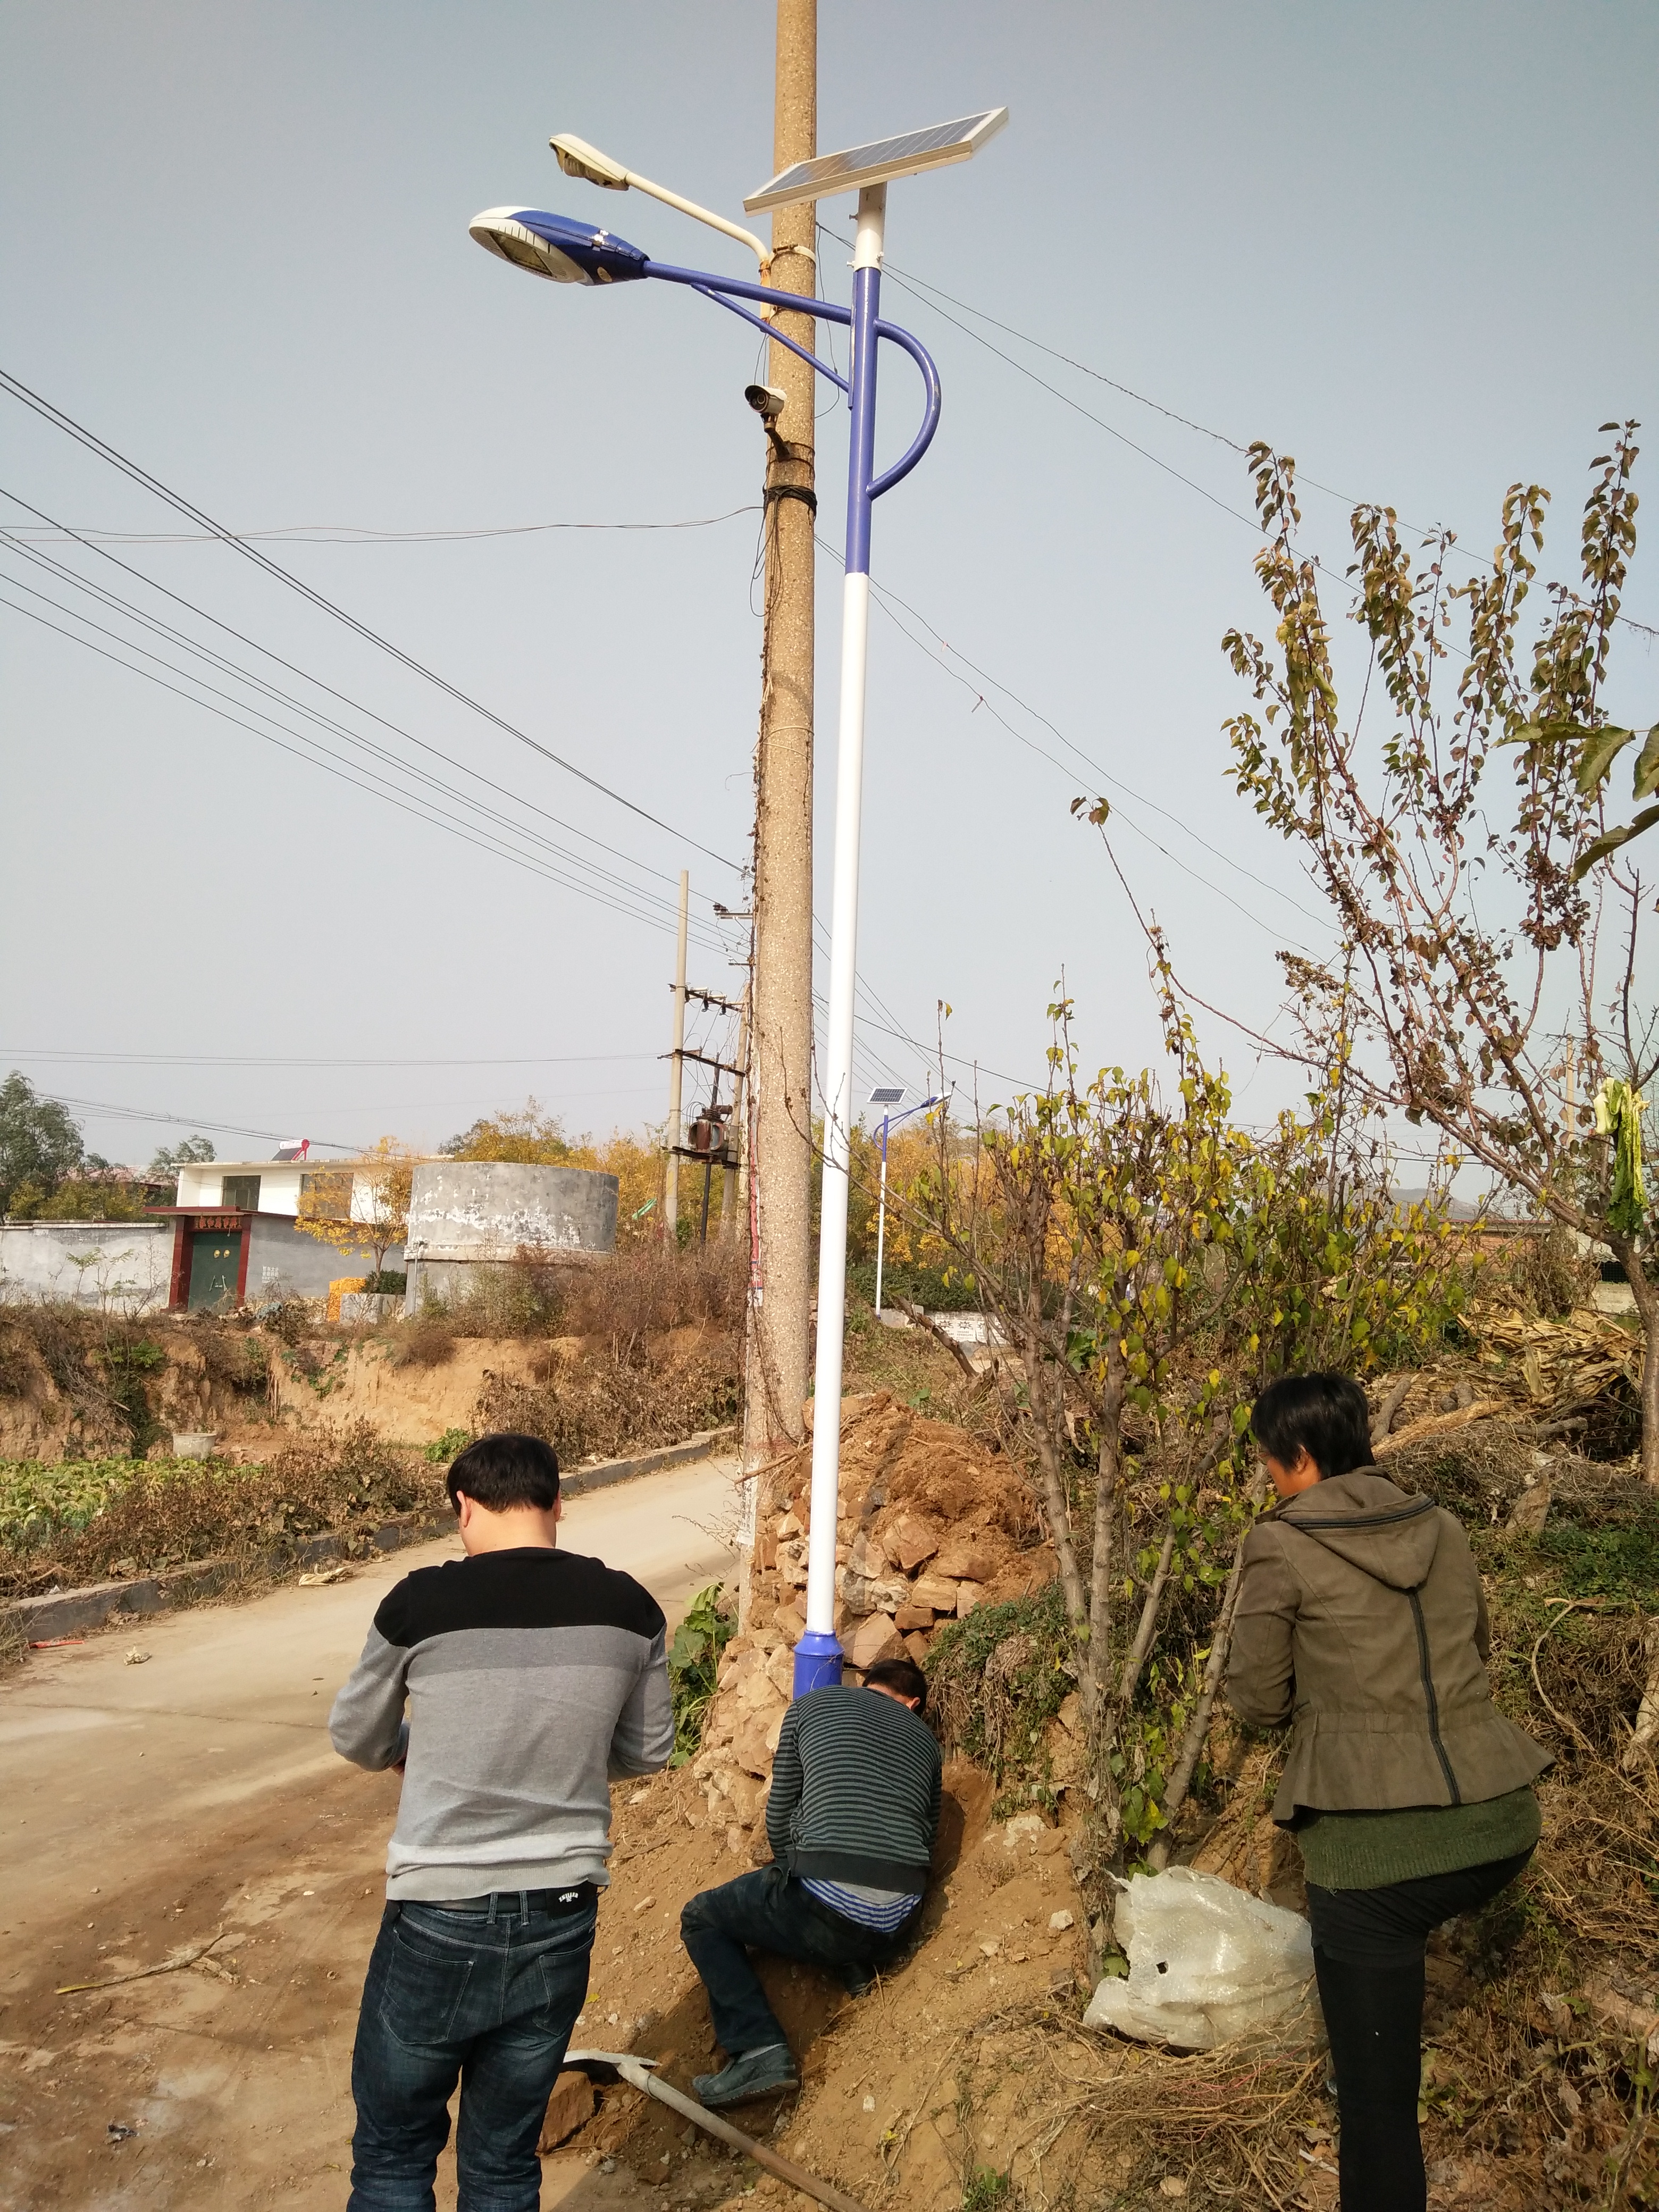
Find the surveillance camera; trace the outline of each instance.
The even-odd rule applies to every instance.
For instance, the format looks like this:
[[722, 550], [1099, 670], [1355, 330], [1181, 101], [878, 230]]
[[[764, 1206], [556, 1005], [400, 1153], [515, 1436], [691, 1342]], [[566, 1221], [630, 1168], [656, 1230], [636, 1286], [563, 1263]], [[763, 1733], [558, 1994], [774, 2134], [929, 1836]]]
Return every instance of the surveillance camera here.
[[774, 422], [782, 414], [787, 396], [781, 388], [758, 384], [745, 386], [744, 395], [748, 404], [768, 423]]

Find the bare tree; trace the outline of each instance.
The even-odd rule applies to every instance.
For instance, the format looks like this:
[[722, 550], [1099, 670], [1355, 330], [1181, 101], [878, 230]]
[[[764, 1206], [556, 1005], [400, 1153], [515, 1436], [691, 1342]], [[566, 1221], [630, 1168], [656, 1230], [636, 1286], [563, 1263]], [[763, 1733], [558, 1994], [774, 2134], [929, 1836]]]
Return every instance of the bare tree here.
[[[1357, 712], [1344, 721], [1316, 562], [1297, 546], [1294, 462], [1257, 444], [1249, 455], [1266, 540], [1255, 568], [1277, 622], [1272, 645], [1234, 629], [1223, 647], [1264, 710], [1229, 721], [1238, 789], [1304, 856], [1332, 908], [1343, 943], [1340, 960], [1325, 965], [1282, 955], [1310, 1019], [1349, 1060], [1355, 1090], [1370, 1106], [1429, 1124], [1557, 1222], [1611, 1249], [1628, 1277], [1648, 1347], [1642, 1393], [1644, 1475], [1659, 1485], [1659, 1286], [1650, 1279], [1655, 1222], [1641, 1152], [1642, 1093], [1659, 1068], [1654, 1018], [1641, 993], [1638, 951], [1650, 894], [1621, 848], [1647, 821], [1609, 830], [1605, 803], [1612, 764], [1642, 733], [1612, 725], [1605, 704], [1609, 656], [1635, 534], [1633, 422], [1597, 459], [1582, 525], [1579, 582], [1547, 586], [1547, 614], [1527, 645], [1520, 621], [1537, 572], [1547, 495], [1536, 485], [1510, 487], [1492, 560], [1466, 583], [1447, 579], [1451, 533], [1431, 536], [1414, 557], [1391, 509], [1364, 505], [1352, 514], [1353, 617], [1368, 645]], [[1636, 797], [1659, 783], [1659, 727], [1637, 754]]]

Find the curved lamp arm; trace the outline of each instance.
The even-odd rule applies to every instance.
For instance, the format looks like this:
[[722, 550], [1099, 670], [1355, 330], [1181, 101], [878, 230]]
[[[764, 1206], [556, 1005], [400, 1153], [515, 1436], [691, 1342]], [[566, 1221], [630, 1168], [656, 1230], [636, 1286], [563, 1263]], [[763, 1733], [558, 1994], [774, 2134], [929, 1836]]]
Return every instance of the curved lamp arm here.
[[926, 396], [926, 410], [922, 426], [907, 453], [892, 466], [873, 480], [868, 488], [871, 499], [878, 498], [907, 476], [925, 454], [937, 429], [942, 404], [941, 384], [937, 367], [928, 351], [915, 336], [899, 326], [878, 319], [874, 327], [878, 339], [889, 338], [909, 354], [921, 372]]
[[[850, 384], [829, 364], [738, 303], [752, 300], [781, 313], [800, 313], [843, 326], [851, 325], [852, 311], [837, 304], [805, 295], [782, 295], [776, 290], [739, 280], [647, 259], [641, 275], [683, 284], [725, 306], [790, 349], [845, 393], [850, 393]], [[923, 423], [912, 445], [900, 460], [870, 483], [867, 493], [872, 500], [895, 486], [913, 470], [927, 451], [937, 430], [942, 403], [941, 384], [936, 364], [921, 342], [900, 326], [878, 319], [875, 325], [877, 338], [890, 340], [911, 356], [921, 373], [927, 398]]]

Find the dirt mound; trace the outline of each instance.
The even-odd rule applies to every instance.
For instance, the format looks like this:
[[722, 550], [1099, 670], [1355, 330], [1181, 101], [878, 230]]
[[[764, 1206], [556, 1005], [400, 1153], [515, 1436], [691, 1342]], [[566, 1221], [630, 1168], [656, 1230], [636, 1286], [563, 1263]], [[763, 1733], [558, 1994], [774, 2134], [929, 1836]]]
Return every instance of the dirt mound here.
[[[992, 1784], [975, 1767], [949, 1765], [934, 1881], [914, 1951], [897, 1973], [854, 2001], [830, 1977], [763, 1956], [757, 1966], [804, 2069], [801, 2096], [744, 2107], [736, 2122], [872, 2206], [896, 2200], [929, 2212], [953, 2212], [980, 2167], [1006, 2168], [1025, 2130], [1013, 2112], [1027, 2087], [981, 2037], [988, 2018], [1024, 2019], [1075, 2008], [1082, 1988], [1081, 1923], [1060, 1831], [1031, 1813], [1006, 1823], [989, 1821]], [[679, 1912], [691, 1896], [742, 1871], [684, 1770], [617, 1793], [611, 1887], [604, 1894], [587, 2005], [572, 2042], [658, 2057], [668, 2081], [683, 2088], [716, 2062], [705, 1997], [678, 1939]], [[674, 2204], [716, 2203], [758, 2178], [659, 2106], [623, 2087], [603, 2091], [599, 2111], [566, 2149], [611, 2160]], [[1087, 2122], [1048, 2150], [1048, 2178], [1069, 2171], [1086, 2180]], [[760, 2176], [757, 2194], [800, 2203], [781, 2185]]]

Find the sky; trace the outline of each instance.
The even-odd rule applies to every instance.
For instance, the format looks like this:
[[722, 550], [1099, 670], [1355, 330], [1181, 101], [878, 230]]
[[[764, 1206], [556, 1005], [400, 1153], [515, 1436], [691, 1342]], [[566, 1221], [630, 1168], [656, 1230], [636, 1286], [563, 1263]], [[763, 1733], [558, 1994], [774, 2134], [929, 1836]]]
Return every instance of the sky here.
[[[0, 639], [5, 670], [0, 1061], [74, 1104], [94, 1149], [128, 1160], [203, 1128], [224, 1156], [263, 1157], [279, 1136], [352, 1146], [388, 1133], [423, 1147], [532, 1094], [573, 1132], [641, 1128], [665, 1111], [678, 873], [691, 873], [693, 985], [741, 994], [744, 906], [759, 664], [757, 344], [739, 322], [673, 287], [585, 291], [532, 283], [471, 243], [468, 218], [507, 202], [594, 218], [661, 258], [749, 274], [745, 251], [655, 203], [563, 179], [545, 142], [565, 130], [731, 218], [771, 171], [773, 14], [769, 5], [222, 4], [11, 2], [0, 27], [1, 366], [111, 449], [235, 533], [305, 586], [419, 665], [395, 658], [9, 395], [0, 398]], [[1570, 558], [1599, 424], [1654, 413], [1659, 374], [1659, 14], [1648, 5], [1085, 5], [820, 0], [819, 145], [825, 151], [1006, 102], [1010, 125], [973, 162], [891, 187], [884, 312], [924, 338], [943, 375], [942, 428], [924, 464], [877, 507], [864, 824], [859, 1083], [927, 1085], [943, 1020], [946, 1077], [985, 1105], [1040, 1079], [1057, 985], [1074, 1001], [1083, 1059], [1139, 1066], [1158, 1050], [1143, 939], [1100, 838], [1069, 803], [1105, 793], [1115, 860], [1199, 999], [1257, 1026], [1282, 1002], [1276, 951], [1329, 946], [1320, 898], [1228, 784], [1223, 720], [1246, 702], [1219, 647], [1232, 623], [1262, 628], [1243, 444], [1266, 437], [1307, 471], [1305, 542], [1340, 570], [1350, 501], [1377, 498], [1485, 551], [1512, 480], [1553, 488], [1555, 556]], [[818, 914], [828, 919], [846, 416], [825, 384], [819, 426]], [[1267, 1119], [1299, 1085], [1227, 1023], [1200, 1015], [1247, 1118]], [[1626, 631], [1608, 702], [1620, 720], [1655, 717], [1652, 643]], [[906, 367], [883, 368], [879, 453], [908, 443], [920, 390]], [[822, 286], [846, 299], [848, 199], [820, 204]], [[1625, 611], [1659, 624], [1659, 562], [1640, 550]]]

